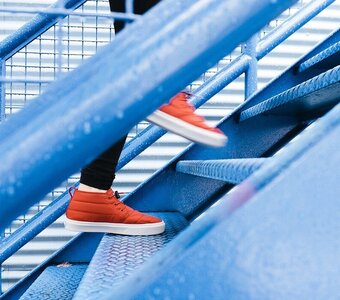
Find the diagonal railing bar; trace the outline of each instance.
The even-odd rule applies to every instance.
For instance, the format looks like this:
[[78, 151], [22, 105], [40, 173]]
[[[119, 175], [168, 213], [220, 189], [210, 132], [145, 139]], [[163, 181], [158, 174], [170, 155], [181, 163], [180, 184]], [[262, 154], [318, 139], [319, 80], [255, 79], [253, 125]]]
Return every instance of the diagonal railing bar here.
[[264, 38], [260, 40], [256, 48], [257, 59], [260, 60], [277, 46], [280, 44], [318, 14], [334, 2], [336, 0], [315, 0], [306, 4], [296, 13], [283, 22], [282, 24], [274, 29]]
[[136, 14], [130, 13], [121, 13], [117, 12], [107, 13], [86, 13], [74, 12], [73, 9], [49, 8], [51, 9], [32, 9], [22, 8], [18, 9], [14, 8], [0, 8], [0, 13], [19, 14], [41, 14], [55, 16], [60, 17], [73, 16], [82, 17], [86, 17], [105, 18], [119, 20], [132, 22], [141, 17], [141, 16]]
[[[173, 95], [192, 81], [213, 64], [261, 28], [269, 21], [297, 1], [291, 0], [276, 2], [270, 0], [262, 1], [248, 0], [246, 5], [235, 0], [226, 2], [213, 0], [199, 2], [195, 1], [179, 1], [176, 7], [171, 1], [165, 0], [139, 20], [124, 30], [107, 48], [113, 50], [106, 55], [106, 63], [98, 74], [92, 74], [93, 85], [81, 90], [76, 86], [71, 94], [60, 101], [58, 107], [52, 106], [11, 136], [5, 143], [0, 144], [0, 153], [7, 164], [0, 166], [0, 176], [5, 179], [0, 183], [0, 195], [5, 204], [0, 212], [0, 227], [4, 227], [17, 215], [23, 212], [66, 177], [77, 170], [116, 141], [135, 124], [148, 115]], [[120, 60], [114, 60], [121, 49], [120, 45], [124, 40], [136, 42], [142, 36], [143, 40], [135, 47], [119, 55]], [[149, 34], [154, 25], [158, 28], [158, 33], [145, 39], [145, 35], [137, 36], [143, 31]], [[50, 143], [43, 143], [53, 135], [59, 137]], [[77, 110], [70, 110], [68, 106], [78, 104]], [[113, 139], [108, 139], [108, 132], [115, 132]], [[236, 12], [239, 14], [237, 22], [232, 17]], [[76, 71], [81, 74], [85, 68], [79, 67]], [[125, 96], [125, 101], [121, 101], [121, 96]], [[83, 145], [79, 150], [75, 145]], [[65, 78], [58, 81], [66, 83]], [[140, 85], [140, 78], [145, 79]], [[27, 193], [32, 197], [27, 199]], [[39, 176], [43, 171], [44, 177]]]

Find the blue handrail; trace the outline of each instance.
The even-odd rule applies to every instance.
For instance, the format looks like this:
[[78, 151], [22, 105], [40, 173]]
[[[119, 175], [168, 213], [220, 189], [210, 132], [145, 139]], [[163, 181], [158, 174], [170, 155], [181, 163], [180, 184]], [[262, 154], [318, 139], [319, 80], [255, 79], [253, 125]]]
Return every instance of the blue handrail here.
[[[33, 219], [24, 224], [25, 230], [19, 230], [15, 232], [1, 243], [0, 249], [3, 254], [0, 259], [0, 263], [9, 257], [64, 213], [67, 204], [69, 200], [68, 194], [66, 192], [50, 204], [44, 213], [38, 215]], [[249, 57], [243, 54], [211, 78], [194, 92], [195, 96], [193, 101], [197, 108], [217, 93], [241, 74], [246, 70], [249, 62]], [[134, 140], [127, 144], [123, 152], [121, 161], [118, 166], [118, 169], [141, 152], [166, 132], [156, 127], [151, 125], [135, 138], [138, 138], [138, 143]], [[307, 4], [296, 14], [291, 17], [280, 26], [285, 26], [286, 32], [293, 33], [303, 25], [310, 19], [320, 12], [320, 7], [325, 8], [325, 1], [318, 0]], [[274, 46], [278, 45], [276, 38], [282, 38], [277, 35], [267, 35], [260, 43]], [[304, 14], [303, 20], [300, 20], [301, 16], [301, 10]], [[327, 1], [328, 6], [335, 1]], [[308, 11], [308, 17], [305, 16]]]

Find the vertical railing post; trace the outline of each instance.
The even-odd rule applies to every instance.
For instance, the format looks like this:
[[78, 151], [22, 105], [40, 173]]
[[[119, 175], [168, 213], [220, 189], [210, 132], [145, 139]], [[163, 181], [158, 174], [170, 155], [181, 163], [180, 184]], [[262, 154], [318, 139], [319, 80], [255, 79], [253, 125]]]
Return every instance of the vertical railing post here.
[[249, 63], [249, 66], [245, 73], [245, 100], [249, 98], [257, 89], [258, 73], [258, 61], [256, 57], [256, 48], [258, 40], [258, 34], [254, 34], [245, 44], [242, 45], [242, 53], [250, 57], [251, 59]]
[[[2, 81], [0, 81], [0, 122], [4, 121], [5, 115], [5, 83]], [[5, 76], [5, 62], [1, 57], [0, 59], [0, 78], [4, 78]]]
[[[0, 264], [0, 297], [2, 294], [2, 276], [3, 268], [1, 262]], [[4, 236], [4, 232], [1, 231], [0, 234], [0, 242], [3, 240]]]
[[126, 13], [134, 13], [134, 0], [125, 0], [125, 7]]

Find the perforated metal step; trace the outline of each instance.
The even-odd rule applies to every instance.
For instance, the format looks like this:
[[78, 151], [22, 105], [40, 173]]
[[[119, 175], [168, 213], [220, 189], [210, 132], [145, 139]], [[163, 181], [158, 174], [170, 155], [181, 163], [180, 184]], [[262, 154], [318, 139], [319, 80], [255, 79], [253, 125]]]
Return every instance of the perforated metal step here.
[[176, 167], [176, 171], [188, 174], [204, 177], [225, 181], [235, 184], [237, 184], [241, 182], [262, 166], [268, 159], [264, 158], [252, 158], [250, 159], [236, 159], [214, 160], [203, 160], [181, 161], [177, 163]]
[[340, 102], [340, 65], [296, 86], [256, 105], [241, 112], [240, 117], [240, 122], [261, 114], [288, 115], [302, 116], [305, 117], [309, 114], [314, 118], [316, 117], [318, 112], [323, 113], [328, 109]]
[[52, 266], [46, 268], [46, 269], [22, 296], [20, 299], [23, 300], [63, 300], [72, 299], [75, 292], [84, 274], [88, 264], [71, 265], [65, 264], [66, 265]]
[[150, 213], [161, 218], [166, 222], [166, 229], [164, 233], [160, 235], [150, 236], [141, 236], [105, 235], [102, 240], [75, 295], [74, 299], [101, 299], [107, 292], [111, 288], [118, 285], [139, 266], [142, 264], [156, 252], [166, 245], [170, 241], [183, 229], [188, 225], [188, 222], [180, 213]]
[[321, 52], [302, 63], [299, 67], [299, 72], [302, 72], [312, 67], [315, 68], [321, 67], [321, 66], [325, 68], [331, 68], [340, 65], [340, 41], [339, 41]]

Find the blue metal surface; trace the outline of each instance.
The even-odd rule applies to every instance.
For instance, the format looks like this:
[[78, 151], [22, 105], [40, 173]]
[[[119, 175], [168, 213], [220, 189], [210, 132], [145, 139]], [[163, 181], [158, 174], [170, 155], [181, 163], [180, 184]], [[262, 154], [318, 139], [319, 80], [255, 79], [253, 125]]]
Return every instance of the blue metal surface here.
[[[49, 8], [45, 9], [18, 8], [0, 8], [0, 13], [21, 14], [19, 15], [26, 14], [31, 14], [50, 15], [60, 17], [70, 16], [85, 17], [92, 17], [105, 18], [125, 21], [127, 22], [131, 22], [141, 17], [141, 16], [136, 14], [130, 13], [124, 13], [114, 12], [105, 14], [101, 13], [92, 13], [74, 12], [73, 10], [78, 7], [75, 6], [70, 9], [64, 9], [63, 3], [59, 2]], [[21, 31], [23, 30], [18, 29]], [[59, 20], [54, 20], [57, 21]]]
[[267, 37], [259, 42], [257, 46], [257, 59], [259, 60], [269, 53], [272, 50], [300, 28], [310, 20], [326, 8], [336, 0], [315, 0], [309, 2], [305, 4], [305, 6], [296, 13], [286, 20], [279, 26], [269, 33]]
[[320, 66], [321, 62], [326, 68], [334, 67], [338, 65], [340, 65], [340, 41], [339, 41], [311, 58], [303, 62], [299, 67], [299, 72], [302, 72], [312, 67], [316, 67]]
[[269, 159], [265, 158], [254, 158], [252, 159], [240, 159], [218, 160], [200, 160], [179, 161], [176, 165], [176, 171], [188, 174], [210, 178], [225, 181], [234, 184], [239, 184], [262, 166]]
[[[5, 116], [5, 96], [4, 83], [2, 82], [0, 82], [0, 122], [2, 122], [4, 120]], [[0, 58], [0, 76], [3, 77], [4, 77], [5, 73], [5, 61]]]
[[[0, 261], [0, 296], [2, 293], [2, 273], [3, 271], [2, 264]], [[4, 232], [0, 231], [0, 241], [1, 243], [4, 238]]]
[[174, 213], [163, 213], [153, 214], [165, 220], [166, 226], [166, 230], [162, 235], [148, 236], [133, 236], [105, 235], [101, 242], [75, 295], [74, 299], [101, 299], [114, 286], [118, 286], [139, 267], [148, 260], [168, 243], [182, 230], [189, 224], [181, 214]]
[[240, 121], [243, 121], [261, 114], [275, 114], [286, 115], [284, 114], [304, 115], [308, 112], [314, 113], [321, 109], [328, 108], [338, 103], [340, 99], [340, 66], [339, 66], [332, 69], [294, 87], [241, 112], [240, 117]]
[[[100, 70], [88, 78], [92, 84], [85, 83], [81, 87], [73, 85], [76, 74], [89, 71], [84, 66], [71, 73], [59, 82], [73, 86], [74, 90], [68, 97], [62, 99], [19, 130], [0, 147], [0, 154], [7, 164], [0, 166], [0, 176], [5, 179], [0, 184], [0, 194], [5, 204], [0, 213], [0, 227], [4, 227], [8, 222], [27, 208], [66, 177], [88, 162], [118, 139], [140, 120], [144, 118], [229, 51], [260, 28], [268, 21], [295, 2], [293, 0], [276, 3], [268, 0], [260, 3], [256, 1], [247, 1], [246, 10], [243, 3], [236, 1], [229, 3], [212, 0], [198, 3], [194, 1], [178, 2], [177, 7], [170, 1], [165, 0], [139, 20], [135, 22], [122, 32], [107, 49], [115, 48], [104, 56], [107, 60]], [[141, 46], [131, 48], [123, 53], [119, 53], [124, 47], [124, 40], [135, 42], [142, 37]], [[155, 24], [158, 29], [166, 27], [155, 36], [144, 39], [145, 33], [149, 33]], [[236, 23], [227, 15], [242, 12]], [[59, 137], [52, 143], [44, 143], [52, 137]], [[141, 77], [150, 79], [139, 85]], [[115, 132], [113, 139], [108, 137], [108, 132]], [[46, 94], [53, 100], [56, 95]], [[167, 49], [176, 49], [170, 53]], [[77, 109], [68, 109], [77, 105]], [[7, 123], [1, 125], [10, 128]], [[131, 85], [136, 88], [131, 92]], [[155, 61], [165, 63], [158, 63], [154, 66]], [[17, 210], [19, 202], [21, 209]], [[115, 106], [114, 110], [107, 109]], [[122, 59], [109, 59], [113, 57]], [[44, 172], [44, 177], [39, 176]]]
[[65, 265], [53, 266], [47, 267], [44, 271], [22, 296], [19, 300], [30, 300], [34, 299], [39, 300], [71, 300], [87, 268], [87, 264], [83, 264], [75, 265], [63, 264]]
[[[338, 198], [340, 188], [338, 184], [340, 155], [336, 150], [340, 145], [340, 104], [329, 113], [319, 120], [294, 143], [272, 158], [271, 162], [255, 173], [231, 194], [224, 197], [222, 202], [185, 230], [167, 247], [125, 281], [123, 285], [113, 289], [106, 299], [187, 299], [194, 298], [207, 299], [255, 299], [336, 299], [338, 294], [340, 264], [337, 258], [340, 242], [340, 221], [337, 214], [340, 208]], [[254, 183], [259, 191], [254, 196], [255, 190]], [[142, 274], [152, 274], [148, 278]]]
[[256, 92], [257, 88], [257, 81], [258, 63], [256, 55], [256, 48], [258, 40], [258, 34], [256, 34], [247, 41], [242, 47], [242, 52], [250, 58], [249, 66], [245, 73], [245, 99], [248, 99], [252, 94]]

